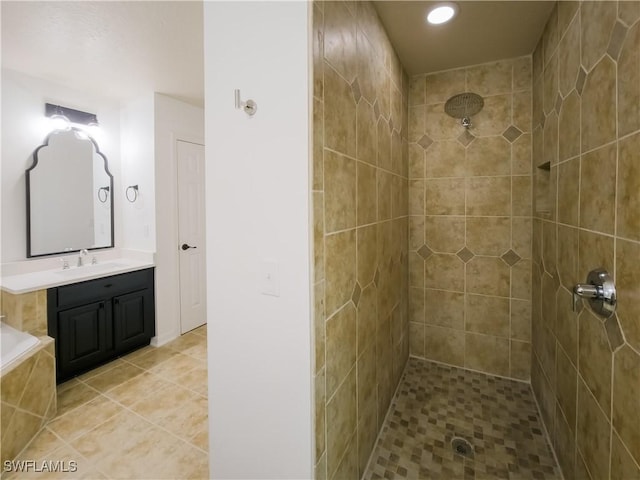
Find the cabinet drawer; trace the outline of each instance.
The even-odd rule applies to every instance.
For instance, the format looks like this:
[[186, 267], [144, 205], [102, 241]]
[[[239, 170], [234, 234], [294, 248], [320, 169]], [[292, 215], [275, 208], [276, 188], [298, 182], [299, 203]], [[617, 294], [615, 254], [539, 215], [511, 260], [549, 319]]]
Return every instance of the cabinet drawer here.
[[146, 269], [138, 271], [115, 275], [70, 285], [57, 287], [57, 308], [64, 308], [70, 306], [84, 304], [109, 298], [129, 291], [147, 288], [153, 285], [153, 269]]

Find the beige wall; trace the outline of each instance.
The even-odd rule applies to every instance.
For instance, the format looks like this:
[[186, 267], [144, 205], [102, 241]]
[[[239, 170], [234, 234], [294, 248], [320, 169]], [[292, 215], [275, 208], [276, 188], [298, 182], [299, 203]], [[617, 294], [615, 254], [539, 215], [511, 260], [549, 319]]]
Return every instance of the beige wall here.
[[358, 478], [362, 475], [408, 355], [407, 280], [407, 79], [370, 2], [316, 2], [314, 6], [314, 145], [313, 178], [315, 281], [316, 478]]
[[[533, 56], [533, 166], [550, 162], [550, 171], [537, 169], [535, 216], [533, 228], [533, 350], [532, 385], [565, 478], [618, 479], [640, 478], [640, 276], [640, 2], [563, 2], [559, 3]], [[603, 266], [615, 277], [619, 301], [617, 316], [606, 321], [595, 316], [587, 306], [576, 313], [572, 312], [571, 290], [576, 283], [584, 283], [589, 270]]]
[[[531, 259], [531, 61], [530, 56], [426, 75], [412, 77], [409, 98], [409, 277], [410, 289], [409, 298], [411, 355], [494, 374], [527, 380], [530, 373]], [[477, 93], [485, 99], [482, 111], [472, 117], [472, 127], [468, 130], [444, 112], [444, 104], [450, 96], [466, 91]]]

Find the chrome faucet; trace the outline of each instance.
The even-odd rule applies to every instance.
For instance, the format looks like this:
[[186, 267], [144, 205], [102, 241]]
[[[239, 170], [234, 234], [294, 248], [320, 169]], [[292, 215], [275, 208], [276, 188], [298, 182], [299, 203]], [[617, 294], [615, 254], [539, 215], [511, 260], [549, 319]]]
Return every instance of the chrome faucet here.
[[83, 257], [87, 255], [88, 255], [88, 253], [87, 249], [82, 249], [80, 251], [77, 263], [77, 267], [82, 267], [83, 265]]

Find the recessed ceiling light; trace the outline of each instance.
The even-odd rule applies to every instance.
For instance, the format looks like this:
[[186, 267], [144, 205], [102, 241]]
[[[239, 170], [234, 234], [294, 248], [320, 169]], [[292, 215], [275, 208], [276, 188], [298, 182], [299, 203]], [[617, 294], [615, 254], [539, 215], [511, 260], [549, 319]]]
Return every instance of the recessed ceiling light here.
[[438, 3], [431, 9], [427, 15], [427, 21], [431, 24], [436, 25], [445, 23], [451, 20], [457, 13], [458, 9], [457, 5], [453, 3], [446, 2], [444, 3]]

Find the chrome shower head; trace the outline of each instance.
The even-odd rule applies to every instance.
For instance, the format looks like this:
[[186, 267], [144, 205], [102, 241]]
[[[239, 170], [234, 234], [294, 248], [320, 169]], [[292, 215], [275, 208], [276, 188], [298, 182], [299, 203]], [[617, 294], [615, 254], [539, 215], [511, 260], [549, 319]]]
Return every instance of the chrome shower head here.
[[462, 126], [468, 129], [471, 125], [471, 121], [470, 117], [481, 111], [484, 105], [484, 100], [480, 95], [470, 92], [465, 92], [460, 94], [455, 95], [447, 100], [444, 107], [445, 113], [452, 117], [461, 119]]

